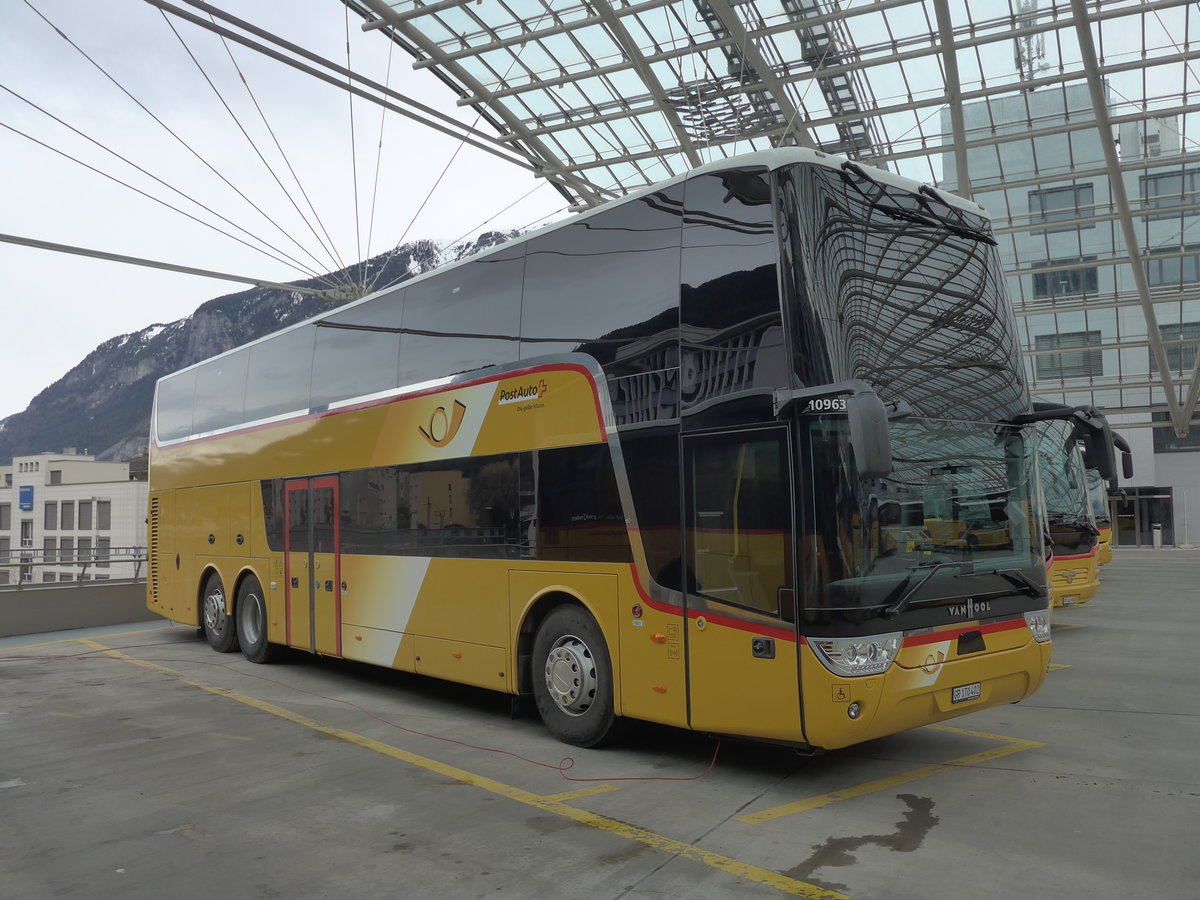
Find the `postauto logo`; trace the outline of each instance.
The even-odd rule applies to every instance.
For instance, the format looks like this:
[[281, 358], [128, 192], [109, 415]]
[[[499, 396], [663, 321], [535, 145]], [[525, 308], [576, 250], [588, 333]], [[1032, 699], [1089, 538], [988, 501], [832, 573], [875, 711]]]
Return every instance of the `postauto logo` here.
[[546, 393], [547, 387], [545, 380], [541, 378], [537, 384], [530, 383], [509, 389], [502, 388], [499, 392], [499, 398], [496, 405], [503, 405], [539, 399]]

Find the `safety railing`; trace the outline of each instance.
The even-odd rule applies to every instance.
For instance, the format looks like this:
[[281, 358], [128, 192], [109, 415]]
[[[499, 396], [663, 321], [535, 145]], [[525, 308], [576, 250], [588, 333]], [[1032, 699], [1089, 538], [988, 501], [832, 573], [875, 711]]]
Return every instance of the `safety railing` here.
[[0, 552], [0, 591], [28, 589], [52, 585], [76, 584], [81, 586], [118, 581], [145, 581], [144, 569], [147, 558], [146, 546], [132, 547], [86, 548], [82, 550], [76, 548], [32, 551], [23, 547], [18, 551]]

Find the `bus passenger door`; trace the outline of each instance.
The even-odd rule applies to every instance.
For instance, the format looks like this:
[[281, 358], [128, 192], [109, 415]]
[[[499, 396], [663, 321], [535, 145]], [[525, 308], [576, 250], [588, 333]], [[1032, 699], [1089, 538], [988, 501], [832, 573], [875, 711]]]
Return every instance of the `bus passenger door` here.
[[285, 577], [288, 644], [324, 654], [341, 656], [341, 587], [339, 547], [338, 480], [335, 475], [310, 479], [295, 479], [285, 483], [286, 512], [288, 527], [285, 536]]
[[687, 607], [687, 647], [690, 725], [695, 729], [796, 741], [802, 740], [794, 588], [793, 511], [789, 437], [786, 428], [773, 427], [684, 437], [686, 555], [688, 564]]

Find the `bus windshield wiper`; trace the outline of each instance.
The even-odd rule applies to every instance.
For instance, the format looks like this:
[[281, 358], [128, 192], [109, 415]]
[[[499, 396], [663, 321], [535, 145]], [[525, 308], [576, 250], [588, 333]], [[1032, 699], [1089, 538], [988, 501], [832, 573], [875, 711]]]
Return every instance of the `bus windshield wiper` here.
[[913, 599], [938, 571], [956, 567], [960, 570], [954, 577], [974, 577], [988, 575], [996, 575], [1015, 587], [1019, 592], [1035, 598], [1046, 597], [1046, 589], [1031, 579], [1021, 569], [1000, 569], [975, 572], [973, 561], [953, 561], [918, 567], [926, 572], [919, 581], [904, 591], [902, 595], [882, 612], [883, 618], [893, 619], [912, 604]]
[[998, 569], [993, 572], [1019, 589], [1020, 592], [1036, 598], [1046, 596], [1046, 589], [1044, 585], [1040, 585], [1019, 569]]
[[1048, 517], [1050, 524], [1080, 527], [1095, 534], [1099, 534], [1099, 530], [1094, 526], [1089, 516], [1085, 514], [1065, 513], [1056, 514], [1052, 513]]
[[[889, 619], [894, 618], [907, 608], [913, 598], [932, 578], [938, 571], [949, 568], [959, 568], [959, 575], [970, 575], [974, 573], [974, 565], [971, 560], [938, 563], [927, 567], [923, 566], [917, 567], [926, 570], [922, 578], [908, 589], [894, 602], [882, 611], [882, 617]], [[907, 583], [907, 579], [901, 583], [901, 588]]]

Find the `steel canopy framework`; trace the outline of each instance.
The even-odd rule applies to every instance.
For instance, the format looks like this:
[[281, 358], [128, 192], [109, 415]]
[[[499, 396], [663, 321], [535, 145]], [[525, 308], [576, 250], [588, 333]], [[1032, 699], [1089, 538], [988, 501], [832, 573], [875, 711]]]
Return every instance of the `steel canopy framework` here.
[[1200, 11], [1192, 0], [875, 0], [388, 0], [343, 0], [344, 4], [440, 78], [515, 154], [527, 159], [574, 204], [586, 207], [715, 159], [773, 146], [799, 144], [869, 162], [972, 198], [993, 215], [1027, 354], [1027, 372], [1036, 393], [1065, 401], [1094, 403], [1143, 423], [1172, 424], [1177, 435], [1195, 423], [1200, 390], [1200, 62]]

